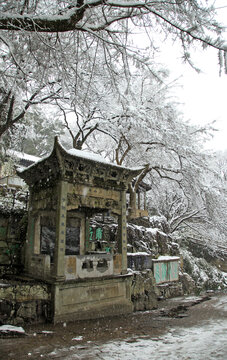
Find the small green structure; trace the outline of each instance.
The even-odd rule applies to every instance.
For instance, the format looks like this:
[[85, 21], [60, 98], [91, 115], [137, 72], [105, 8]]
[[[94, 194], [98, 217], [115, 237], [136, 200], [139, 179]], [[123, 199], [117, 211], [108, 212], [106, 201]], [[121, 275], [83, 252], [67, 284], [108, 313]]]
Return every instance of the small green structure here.
[[[50, 284], [52, 288], [52, 318], [54, 322], [95, 317], [130, 312], [132, 311], [130, 288], [131, 277], [127, 272], [127, 242], [126, 219], [126, 192], [129, 182], [143, 170], [141, 169], [133, 170], [108, 163], [97, 155], [74, 149], [68, 151], [64, 149], [56, 137], [53, 150], [49, 156], [19, 172], [20, 177], [29, 185], [30, 197], [27, 238], [25, 256], [25, 271], [30, 277], [42, 280]], [[90, 220], [93, 214], [109, 212], [118, 217], [118, 229], [115, 249], [108, 247], [96, 249], [92, 246]], [[99, 229], [95, 236], [99, 241], [102, 235]]]
[[153, 267], [153, 272], [156, 282], [156, 284], [162, 284], [162, 283], [178, 281], [179, 279], [179, 265], [180, 257], [176, 256], [159, 256], [159, 258], [157, 259], [152, 259]]

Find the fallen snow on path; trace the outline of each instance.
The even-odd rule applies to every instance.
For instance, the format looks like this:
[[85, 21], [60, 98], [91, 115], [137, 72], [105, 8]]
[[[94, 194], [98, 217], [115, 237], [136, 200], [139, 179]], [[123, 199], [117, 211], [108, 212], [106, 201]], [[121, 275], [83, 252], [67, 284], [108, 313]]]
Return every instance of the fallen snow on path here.
[[25, 330], [21, 327], [14, 326], [10, 325], [4, 325], [0, 326], [0, 332], [4, 333], [8, 333], [12, 332], [16, 333], [25, 334]]
[[[197, 325], [186, 327], [182, 326], [171, 328], [163, 335], [156, 338], [152, 338], [148, 335], [132, 338], [125, 340], [118, 340], [102, 344], [87, 344], [83, 349], [78, 347], [70, 354], [65, 353], [62, 359], [69, 360], [79, 359], [83, 360], [87, 359], [91, 360], [95, 359], [108, 360], [146, 360], [150, 359], [155, 360], [214, 360], [218, 359], [222, 360], [227, 359], [227, 319], [226, 315], [227, 309], [227, 296], [224, 295], [212, 302], [211, 312], [219, 316], [202, 321]], [[192, 296], [191, 299], [197, 298]]]
[[160, 338], [152, 339], [146, 338], [146, 337], [127, 341], [116, 341], [103, 345], [90, 347], [87, 349], [75, 349], [75, 353], [63, 358], [67, 360], [81, 359], [82, 360], [88, 359], [117, 360], [145, 360], [149, 359], [156, 360], [162, 360], [166, 359], [171, 360], [198, 360], [227, 359], [227, 345], [226, 338], [227, 320], [221, 321], [215, 322], [211, 322], [202, 326], [185, 329], [183, 328], [171, 329], [168, 334]]
[[[183, 328], [171, 329], [169, 333], [158, 339], [135, 339], [135, 342], [131, 343], [123, 342], [113, 342], [101, 347], [101, 352], [96, 348], [96, 356], [104, 360], [118, 359], [131, 360], [148, 360], [146, 359], [159, 360], [163, 359], [174, 360], [179, 359], [184, 360], [227, 359], [227, 345], [226, 338], [227, 320], [214, 322], [198, 327], [194, 327], [186, 329]], [[74, 358], [72, 357], [67, 359], [70, 360]]]
[[[100, 337], [100, 341], [81, 343], [73, 341], [70, 346], [61, 348], [57, 347], [45, 355], [45, 359], [77, 360], [75, 359], [86, 360], [151, 360], [212, 360], [216, 359], [221, 360], [227, 359], [227, 299], [227, 295], [212, 299], [208, 308], [209, 314], [214, 315], [209, 317], [208, 320], [200, 320], [199, 324], [187, 327], [184, 327], [184, 320], [178, 326], [167, 328], [165, 333], [161, 336], [155, 338], [145, 334], [140, 336], [136, 336], [126, 339], [120, 339], [103, 343]], [[82, 340], [84, 336], [77, 336], [71, 340]], [[190, 296], [187, 300], [197, 299], [200, 297]]]
[[[68, 348], [57, 349], [47, 355], [47, 359], [57, 357], [66, 360], [93, 360], [97, 359], [106, 360], [146, 360], [150, 359], [155, 360], [211, 360], [218, 359], [222, 360], [227, 359], [227, 344], [226, 340], [227, 324], [227, 319], [204, 322], [199, 326], [195, 326], [188, 328], [180, 327], [170, 329], [168, 333], [160, 337], [155, 338], [151, 338], [145, 335], [138, 338], [131, 338], [127, 340], [119, 340], [103, 344], [93, 344], [89, 342], [80, 346], [72, 346]], [[218, 304], [222, 307], [224, 302]]]
[[79, 336], [72, 338], [72, 340], [79, 341], [83, 340], [83, 336]]

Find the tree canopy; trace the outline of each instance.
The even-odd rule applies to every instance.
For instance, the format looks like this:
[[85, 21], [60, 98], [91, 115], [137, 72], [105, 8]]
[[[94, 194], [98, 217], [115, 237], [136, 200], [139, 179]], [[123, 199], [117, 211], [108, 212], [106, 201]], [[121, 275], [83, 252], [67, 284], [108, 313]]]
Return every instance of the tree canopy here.
[[[75, 103], [79, 106], [81, 86], [89, 88], [94, 85], [93, 75], [103, 68], [107, 69], [112, 79], [108, 81], [117, 83], [119, 75], [119, 67], [124, 68], [124, 76], [129, 78], [128, 59], [148, 69], [153, 76], [157, 76], [152, 54], [156, 51], [157, 41], [160, 32], [179, 40], [182, 46], [184, 60], [191, 63], [190, 47], [196, 41], [204, 47], [211, 46], [218, 50], [221, 65], [225, 60], [226, 46], [222, 38], [222, 28], [215, 20], [215, 6], [208, 6], [206, 1], [185, 0], [165, 1], [140, 1], [60, 0], [8, 0], [0, 2], [0, 69], [1, 73], [0, 90], [0, 136], [12, 129], [24, 116], [27, 110], [35, 104], [52, 103], [57, 99], [65, 99], [72, 108]], [[150, 42], [149, 50], [141, 50], [141, 45], [132, 41], [140, 29]]]
[[[111, 35], [122, 31], [122, 29], [116, 29], [113, 25], [127, 19], [131, 20], [134, 25], [154, 29], [155, 23], [159, 23], [161, 27], [166, 26], [168, 32], [173, 31], [182, 37], [182, 41], [190, 39], [198, 40], [217, 48], [226, 50], [221, 40], [216, 38], [212, 39], [209, 33], [221, 34], [221, 28], [213, 17], [215, 8], [213, 6], [208, 6], [206, 1], [185, 0], [161, 1], [163, 0], [155, 1], [134, 0], [130, 1], [122, 0], [57, 0], [53, 1], [41, 0], [9, 0], [1, 2], [0, 29], [16, 31], [24, 30], [30, 32], [41, 32], [55, 33], [73, 31], [91, 32], [92, 33], [103, 31], [111, 37]], [[125, 30], [125, 22], [123, 22], [123, 29]]]
[[[94, 0], [4, 0], [0, 3], [0, 134], [1, 141], [7, 141], [10, 136], [15, 147], [16, 139], [21, 138], [21, 148], [32, 149], [33, 154], [36, 146], [40, 154], [49, 150], [49, 138], [62, 130], [56, 127], [58, 118], [63, 119], [63, 124], [69, 132], [74, 147], [80, 148], [84, 145], [103, 154], [120, 165], [145, 165], [145, 170], [139, 180], [145, 175], [152, 186], [153, 197], [152, 202], [161, 214], [168, 212], [171, 232], [191, 221], [203, 221], [212, 217], [212, 204], [218, 204], [222, 190], [218, 181], [219, 190], [214, 193], [209, 184], [204, 178], [207, 173], [207, 158], [201, 150], [202, 144], [209, 131], [198, 126], [191, 126], [183, 121], [174, 104], [169, 98], [167, 71], [155, 63], [155, 56], [159, 42], [161, 34], [181, 43], [182, 59], [193, 66], [190, 50], [196, 43], [204, 48], [209, 46], [217, 50], [220, 66], [226, 67], [227, 63], [226, 55], [227, 47], [222, 38], [223, 29], [215, 19], [215, 7], [207, 1], [185, 0], [162, 1], [126, 0], [106, 1]], [[26, 140], [23, 135], [25, 127], [31, 141]], [[130, 191], [135, 193], [138, 181]], [[155, 189], [159, 189], [156, 203], [155, 196]], [[44, 109], [48, 108], [47, 116], [43, 116]], [[73, 127], [70, 119], [74, 119]]]

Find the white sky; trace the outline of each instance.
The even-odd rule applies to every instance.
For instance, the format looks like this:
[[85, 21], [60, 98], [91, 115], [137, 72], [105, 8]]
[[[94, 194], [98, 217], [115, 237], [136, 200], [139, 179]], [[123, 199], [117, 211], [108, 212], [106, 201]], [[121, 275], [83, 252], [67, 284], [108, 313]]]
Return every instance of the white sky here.
[[[227, 146], [227, 75], [223, 74], [219, 77], [219, 68], [217, 58], [217, 53], [212, 50], [207, 50], [205, 53], [201, 51], [199, 58], [196, 62], [196, 65], [203, 71], [199, 74], [187, 65], [182, 65], [180, 61], [176, 65], [176, 59], [173, 63], [169, 62], [167, 64], [171, 72], [171, 78], [179, 78], [177, 81], [178, 86], [175, 91], [177, 97], [182, 104], [180, 108], [184, 114], [185, 120], [190, 119], [192, 123], [203, 124], [210, 123], [216, 121], [214, 125], [215, 128], [219, 129], [210, 143], [210, 147], [219, 150], [224, 150]], [[195, 59], [197, 58], [198, 54], [196, 54]]]
[[[215, 134], [213, 140], [209, 142], [208, 147], [217, 150], [222, 150], [227, 149], [227, 75], [223, 73], [221, 77], [219, 76], [218, 53], [213, 49], [201, 50], [197, 50], [192, 57], [196, 66], [200, 68], [202, 72], [199, 74], [188, 65], [182, 63], [180, 59], [180, 51], [176, 60], [177, 45], [171, 44], [171, 48], [165, 44], [160, 55], [160, 60], [164, 64], [171, 70], [170, 78], [173, 79], [179, 78], [177, 82], [179, 85], [175, 92], [179, 100], [182, 104], [181, 109], [186, 120], [190, 119], [193, 123], [202, 124], [209, 123], [216, 119], [215, 128], [220, 129]], [[227, 28], [227, 0], [216, 0], [216, 6], [226, 6], [219, 10], [219, 16], [218, 20]], [[227, 32], [226, 34], [226, 42], [227, 40]]]

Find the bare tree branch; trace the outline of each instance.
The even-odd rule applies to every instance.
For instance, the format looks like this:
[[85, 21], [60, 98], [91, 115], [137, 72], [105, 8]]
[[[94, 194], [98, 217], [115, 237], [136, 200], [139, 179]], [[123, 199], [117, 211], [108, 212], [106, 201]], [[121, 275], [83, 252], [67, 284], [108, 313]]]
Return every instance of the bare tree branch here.
[[[118, 145], [115, 151], [116, 157], [116, 163], [121, 166], [126, 156], [131, 149], [132, 148], [125, 136], [122, 134], [118, 143]], [[127, 149], [123, 150], [123, 142], [127, 143], [126, 144], [126, 148]], [[123, 151], [123, 153], [120, 158], [120, 152]]]
[[9, 104], [9, 108], [7, 112], [7, 115], [5, 120], [0, 126], [0, 137], [15, 124], [21, 120], [24, 116], [26, 112], [32, 104], [35, 98], [45, 86], [43, 86], [33, 93], [27, 102], [23, 109], [19, 114], [14, 117], [13, 116], [15, 100], [15, 98], [13, 94], [11, 98], [9, 96], [8, 100]]
[[[171, 227], [171, 232], [173, 233], [180, 225], [181, 224], [186, 221], [190, 219], [191, 219], [195, 218], [197, 214], [198, 214], [202, 211], [206, 209], [204, 206], [202, 209], [195, 210], [188, 213], [185, 216], [181, 217], [180, 215], [179, 219], [180, 218], [178, 222], [177, 222], [175, 226]], [[175, 221], [177, 220], [176, 218]]]

